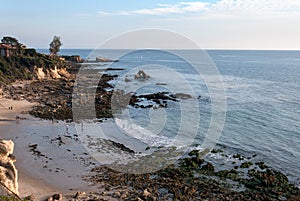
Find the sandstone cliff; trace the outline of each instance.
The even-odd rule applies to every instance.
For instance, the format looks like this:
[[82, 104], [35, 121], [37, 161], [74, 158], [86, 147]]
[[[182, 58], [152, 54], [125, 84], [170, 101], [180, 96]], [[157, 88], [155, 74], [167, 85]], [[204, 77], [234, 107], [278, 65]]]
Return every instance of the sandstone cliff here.
[[0, 195], [10, 195], [14, 194], [19, 195], [18, 186], [18, 174], [14, 164], [15, 160], [14, 156], [13, 155], [14, 145], [13, 141], [9, 140], [0, 140], [0, 183], [1, 181], [0, 190]]
[[41, 67], [36, 67], [35, 65], [34, 70], [34, 72], [39, 80], [48, 79], [58, 79], [63, 77], [65, 78], [69, 78], [70, 76], [70, 75], [66, 69], [67, 68], [61, 68], [59, 69], [55, 66], [54, 68], [46, 69], [45, 71], [45, 69]]

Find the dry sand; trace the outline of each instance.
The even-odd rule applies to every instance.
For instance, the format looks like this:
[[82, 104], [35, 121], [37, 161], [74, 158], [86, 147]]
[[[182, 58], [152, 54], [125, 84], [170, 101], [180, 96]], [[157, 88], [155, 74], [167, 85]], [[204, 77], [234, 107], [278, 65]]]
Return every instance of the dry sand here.
[[[13, 123], [17, 121], [15, 116], [19, 116], [21, 118], [25, 118], [26, 111], [27, 111], [35, 105], [37, 105], [36, 104], [28, 102], [29, 101], [23, 100], [19, 101], [2, 98], [0, 98], [0, 125], [2, 124], [9, 123]], [[9, 109], [9, 107], [12, 107], [12, 110]]]

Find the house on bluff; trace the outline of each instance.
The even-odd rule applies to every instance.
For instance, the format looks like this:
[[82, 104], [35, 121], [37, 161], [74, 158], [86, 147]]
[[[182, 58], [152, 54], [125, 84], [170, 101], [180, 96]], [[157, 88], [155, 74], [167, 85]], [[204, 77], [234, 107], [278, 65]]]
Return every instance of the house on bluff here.
[[13, 55], [16, 51], [16, 47], [14, 47], [8, 44], [0, 43], [0, 55], [4, 57], [9, 57]]

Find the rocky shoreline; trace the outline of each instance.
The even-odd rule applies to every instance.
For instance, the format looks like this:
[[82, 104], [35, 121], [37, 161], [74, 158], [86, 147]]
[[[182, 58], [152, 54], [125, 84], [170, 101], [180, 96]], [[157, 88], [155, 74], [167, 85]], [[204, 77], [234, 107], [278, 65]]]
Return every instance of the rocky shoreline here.
[[[93, 169], [91, 174], [87, 179], [97, 185], [102, 184], [106, 191], [101, 193], [110, 195], [120, 200], [286, 200], [295, 201], [300, 199], [300, 190], [295, 186], [289, 183], [287, 177], [283, 174], [269, 167], [262, 162], [258, 162], [254, 164], [251, 162], [245, 162], [233, 169], [217, 171], [211, 163], [204, 160], [200, 151], [194, 150], [188, 154], [188, 157], [180, 159], [177, 163], [166, 168], [153, 173], [137, 174], [128, 174], [118, 172], [106, 167], [98, 167]], [[108, 193], [111, 189], [115, 189], [113, 193]]]
[[[200, 151], [194, 150], [174, 164], [167, 167], [154, 173], [136, 174], [121, 173], [104, 166], [95, 167], [91, 172], [86, 175], [82, 175], [84, 180], [100, 189], [96, 192], [76, 192], [72, 195], [55, 194], [46, 200], [76, 200], [80, 201], [87, 200], [187, 200], [288, 200], [293, 201], [300, 200], [300, 190], [294, 185], [289, 183], [288, 179], [284, 174], [273, 169], [262, 162], [252, 162], [251, 157], [247, 160], [241, 155], [235, 155], [236, 159], [242, 161], [231, 169], [225, 170], [216, 170], [213, 164], [203, 159]], [[17, 85], [7, 85], [3, 87], [4, 97], [16, 100], [26, 100], [32, 102], [37, 102], [39, 105], [33, 108], [29, 113], [34, 116], [42, 119], [71, 121], [73, 120], [72, 109], [72, 96], [77, 70], [76, 68], [70, 68], [68, 73], [65, 73], [58, 78], [48, 78]], [[126, 103], [133, 107], [147, 108], [148, 107], [168, 107], [168, 101], [179, 101], [180, 97], [187, 98], [191, 98], [183, 94], [174, 95], [163, 92], [147, 95], [124, 94], [123, 91], [113, 91], [113, 87], [109, 82], [117, 77], [103, 73], [101, 80], [98, 85], [95, 100], [96, 114], [99, 119], [112, 117], [111, 98], [113, 93], [119, 95], [120, 105], [118, 108], [123, 108], [122, 103]], [[12, 149], [3, 151], [4, 154], [0, 164], [3, 168], [14, 162], [12, 155]], [[43, 153], [36, 151], [37, 144], [32, 144], [29, 151], [42, 157]], [[122, 150], [133, 151], [119, 143], [111, 141], [112, 144]], [[143, 98], [154, 103], [147, 106], [140, 105], [139, 103]], [[211, 153], [216, 153], [221, 152], [224, 150], [212, 150]], [[35, 200], [33, 196], [27, 200]], [[125, 98], [129, 95], [131, 99]], [[17, 178], [15, 173], [13, 179]]]

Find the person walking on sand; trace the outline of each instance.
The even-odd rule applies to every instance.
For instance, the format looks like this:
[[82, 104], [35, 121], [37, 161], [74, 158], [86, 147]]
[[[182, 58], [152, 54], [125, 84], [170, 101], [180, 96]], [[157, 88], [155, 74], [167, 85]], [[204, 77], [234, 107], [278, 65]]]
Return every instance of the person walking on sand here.
[[66, 132], [68, 135], [69, 131], [69, 125], [67, 123], [66, 128]]

